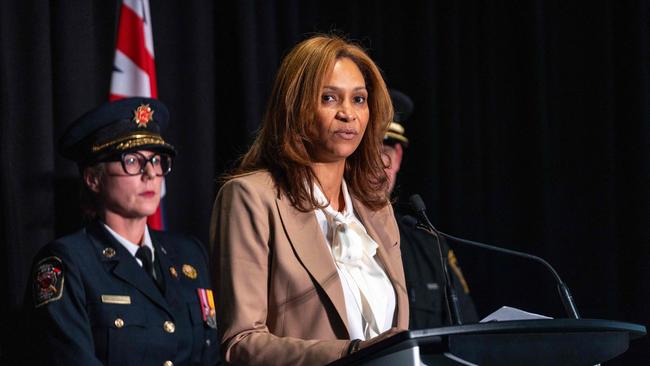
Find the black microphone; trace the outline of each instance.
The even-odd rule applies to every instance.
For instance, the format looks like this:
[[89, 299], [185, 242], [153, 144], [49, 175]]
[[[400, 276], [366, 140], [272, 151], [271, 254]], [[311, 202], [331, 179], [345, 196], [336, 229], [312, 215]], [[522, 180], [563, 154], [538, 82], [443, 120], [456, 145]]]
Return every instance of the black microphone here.
[[411, 206], [421, 219], [422, 223], [425, 228], [434, 232], [441, 236], [460, 243], [484, 249], [528, 259], [540, 263], [550, 271], [555, 279], [560, 297], [564, 307], [569, 317], [576, 319], [581, 319], [572, 296], [568, 288], [562, 280], [556, 270], [545, 260], [540, 257], [526, 253], [508, 249], [456, 237], [442, 232], [435, 229], [426, 216], [425, 212], [426, 210], [425, 204], [419, 195], [415, 194], [410, 197]]
[[410, 197], [411, 204], [414, 209], [422, 207], [424, 209], [416, 210], [416, 212], [425, 226], [424, 228], [416, 225], [416, 227], [422, 229], [431, 235], [436, 239], [437, 247], [443, 275], [445, 294], [445, 302], [448, 316], [449, 316], [450, 325], [462, 325], [463, 321], [461, 316], [458, 297], [450, 277], [446, 258], [443, 253], [441, 241], [440, 241], [437, 230], [433, 226], [426, 215], [425, 212], [424, 204], [420, 196], [416, 194]]
[[409, 215], [403, 215], [405, 216], [401, 216], [400, 221], [404, 224], [410, 228], [414, 229], [415, 228], [419, 222], [417, 219]]

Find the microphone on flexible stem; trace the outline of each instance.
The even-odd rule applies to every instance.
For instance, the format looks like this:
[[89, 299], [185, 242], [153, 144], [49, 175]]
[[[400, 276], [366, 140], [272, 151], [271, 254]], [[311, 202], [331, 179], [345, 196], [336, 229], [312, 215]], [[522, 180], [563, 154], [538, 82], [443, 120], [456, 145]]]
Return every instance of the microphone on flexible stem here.
[[[570, 318], [581, 319], [572, 296], [568, 288], [562, 280], [556, 270], [545, 260], [540, 257], [526, 253], [503, 248], [474, 241], [460, 238], [444, 233], [435, 229], [426, 216], [425, 212], [426, 210], [425, 204], [419, 195], [415, 194], [410, 197], [411, 206], [418, 215], [427, 232], [432, 231], [439, 235], [456, 242], [487, 250], [494, 251], [501, 253], [515, 256], [532, 260], [536, 262], [540, 263], [550, 271], [555, 279], [560, 297], [566, 312]], [[421, 227], [419, 224], [417, 227]]]
[[425, 226], [424, 228], [417, 226], [434, 237], [436, 239], [438, 254], [440, 261], [443, 274], [444, 285], [445, 301], [448, 316], [449, 316], [450, 325], [462, 325], [463, 321], [460, 312], [458, 296], [456, 292], [450, 277], [446, 258], [443, 252], [442, 245], [437, 231], [433, 226], [426, 215], [423, 201], [420, 196], [416, 194], [410, 197], [411, 204], [413, 208], [418, 207], [422, 207], [422, 209], [416, 211], [422, 222]]

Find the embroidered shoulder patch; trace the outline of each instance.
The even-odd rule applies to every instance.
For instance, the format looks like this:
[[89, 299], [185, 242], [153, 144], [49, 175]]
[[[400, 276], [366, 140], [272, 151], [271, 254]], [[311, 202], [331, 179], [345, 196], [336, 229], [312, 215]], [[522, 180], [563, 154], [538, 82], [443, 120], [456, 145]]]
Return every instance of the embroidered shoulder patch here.
[[57, 257], [54, 256], [45, 258], [39, 261], [35, 267], [33, 278], [33, 294], [35, 307], [39, 307], [53, 301], [59, 300], [62, 296], [64, 283], [64, 275], [62, 261]]

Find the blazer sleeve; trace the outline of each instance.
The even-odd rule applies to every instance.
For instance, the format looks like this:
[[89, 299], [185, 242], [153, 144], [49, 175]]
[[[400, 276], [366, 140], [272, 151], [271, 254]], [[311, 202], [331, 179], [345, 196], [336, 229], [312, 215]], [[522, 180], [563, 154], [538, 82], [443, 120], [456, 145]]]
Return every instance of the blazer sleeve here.
[[345, 355], [350, 341], [346, 340], [310, 340], [287, 337], [281, 337], [271, 334], [267, 326], [268, 296], [268, 286], [271, 273], [270, 264], [273, 253], [272, 230], [274, 229], [272, 212], [275, 208], [275, 191], [266, 187], [257, 187], [254, 183], [238, 179], [226, 183], [218, 194], [213, 210], [211, 228], [215, 262], [213, 268], [214, 278], [217, 294], [217, 316], [221, 341], [221, 351], [225, 361], [234, 364], [257, 365], [316, 365], [329, 363]]

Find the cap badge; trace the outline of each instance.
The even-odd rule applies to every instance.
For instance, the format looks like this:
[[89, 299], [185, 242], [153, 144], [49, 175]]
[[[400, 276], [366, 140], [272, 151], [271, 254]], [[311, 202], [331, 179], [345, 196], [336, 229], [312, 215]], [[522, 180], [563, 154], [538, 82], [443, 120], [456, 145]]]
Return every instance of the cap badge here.
[[154, 110], [147, 104], [141, 104], [134, 112], [133, 121], [141, 128], [146, 128], [148, 123], [153, 119]]
[[188, 264], [184, 264], [182, 267], [182, 271], [184, 275], [191, 279], [196, 279], [198, 274], [196, 269], [192, 266]]

